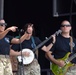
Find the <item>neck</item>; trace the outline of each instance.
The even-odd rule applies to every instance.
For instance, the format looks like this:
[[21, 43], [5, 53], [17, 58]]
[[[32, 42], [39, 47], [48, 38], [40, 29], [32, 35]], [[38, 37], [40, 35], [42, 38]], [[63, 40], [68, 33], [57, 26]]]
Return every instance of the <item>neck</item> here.
[[32, 37], [27, 37], [26, 40], [28, 40]]
[[26, 39], [27, 40], [29, 40], [31, 38], [30, 34]]
[[61, 33], [62, 36], [68, 38], [70, 37], [69, 33]]

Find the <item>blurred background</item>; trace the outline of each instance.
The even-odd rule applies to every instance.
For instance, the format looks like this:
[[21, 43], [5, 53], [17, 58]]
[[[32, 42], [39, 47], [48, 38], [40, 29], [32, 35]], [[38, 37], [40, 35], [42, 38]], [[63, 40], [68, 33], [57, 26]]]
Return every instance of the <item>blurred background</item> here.
[[[3, 9], [3, 13], [1, 17], [3, 17], [8, 25], [7, 27], [12, 26], [14, 25], [19, 27], [21, 29], [25, 24], [29, 22], [33, 23], [35, 27], [36, 35], [37, 36], [43, 41], [45, 40], [45, 37], [48, 37], [55, 33], [59, 28], [60, 26], [61, 21], [65, 20], [69, 20], [71, 22], [72, 28], [72, 33], [75, 38], [76, 36], [76, 31], [75, 33], [76, 27], [76, 0], [66, 0], [68, 1], [64, 0], [4, 0], [3, 5], [4, 5]], [[39, 51], [39, 62], [41, 66], [41, 69], [49, 69], [50, 67], [50, 61], [48, 61], [45, 57], [45, 52], [41, 51]], [[13, 33], [10, 35], [16, 36], [19, 34], [17, 33]], [[47, 75], [46, 72], [42, 72], [42, 75]], [[0, 6], [2, 3], [0, 2], [1, 3]], [[1, 14], [1, 10], [0, 12]]]

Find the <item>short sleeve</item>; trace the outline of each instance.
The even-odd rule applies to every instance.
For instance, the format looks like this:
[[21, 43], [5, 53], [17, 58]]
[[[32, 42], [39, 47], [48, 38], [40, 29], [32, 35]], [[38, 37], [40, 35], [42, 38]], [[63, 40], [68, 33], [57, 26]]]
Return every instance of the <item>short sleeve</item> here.
[[15, 37], [9, 35], [5, 36], [8, 37], [11, 44], [11, 40]]
[[14, 44], [11, 46], [11, 50], [12, 49], [15, 51], [20, 51], [20, 45], [18, 44]]

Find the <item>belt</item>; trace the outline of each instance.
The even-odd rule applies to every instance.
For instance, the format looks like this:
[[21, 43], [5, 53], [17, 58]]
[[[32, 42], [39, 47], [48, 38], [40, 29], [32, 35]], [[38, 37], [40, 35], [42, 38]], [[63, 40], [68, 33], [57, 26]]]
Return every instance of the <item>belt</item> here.
[[9, 58], [9, 55], [0, 55], [0, 57], [5, 58]]

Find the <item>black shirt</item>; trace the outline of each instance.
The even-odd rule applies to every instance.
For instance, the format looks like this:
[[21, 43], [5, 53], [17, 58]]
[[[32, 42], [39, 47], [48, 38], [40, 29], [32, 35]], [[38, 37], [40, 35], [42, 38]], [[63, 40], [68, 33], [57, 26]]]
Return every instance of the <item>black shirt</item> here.
[[[55, 44], [52, 48], [51, 51], [53, 51], [53, 54], [56, 59], [58, 59], [62, 58], [69, 52], [71, 52], [70, 45], [70, 38], [66, 38], [61, 35], [58, 35], [56, 39], [56, 43]], [[72, 54], [76, 53], [76, 39], [74, 37], [73, 39], [73, 48], [72, 52], [74, 52], [70, 55], [74, 55]], [[74, 63], [76, 63], [76, 58], [71, 61]]]
[[0, 55], [9, 55], [10, 47], [10, 43], [13, 37], [8, 35], [4, 37], [5, 38], [0, 39]]
[[[20, 44], [13, 44], [11, 48], [16, 51], [21, 51], [21, 47], [23, 50], [24, 49], [27, 48], [33, 50], [35, 47], [33, 43], [31, 38], [28, 40], [24, 40], [21, 44], [21, 46], [20, 48]], [[40, 44], [41, 42], [41, 40], [37, 37], [33, 37], [35, 42], [36, 46]]]

